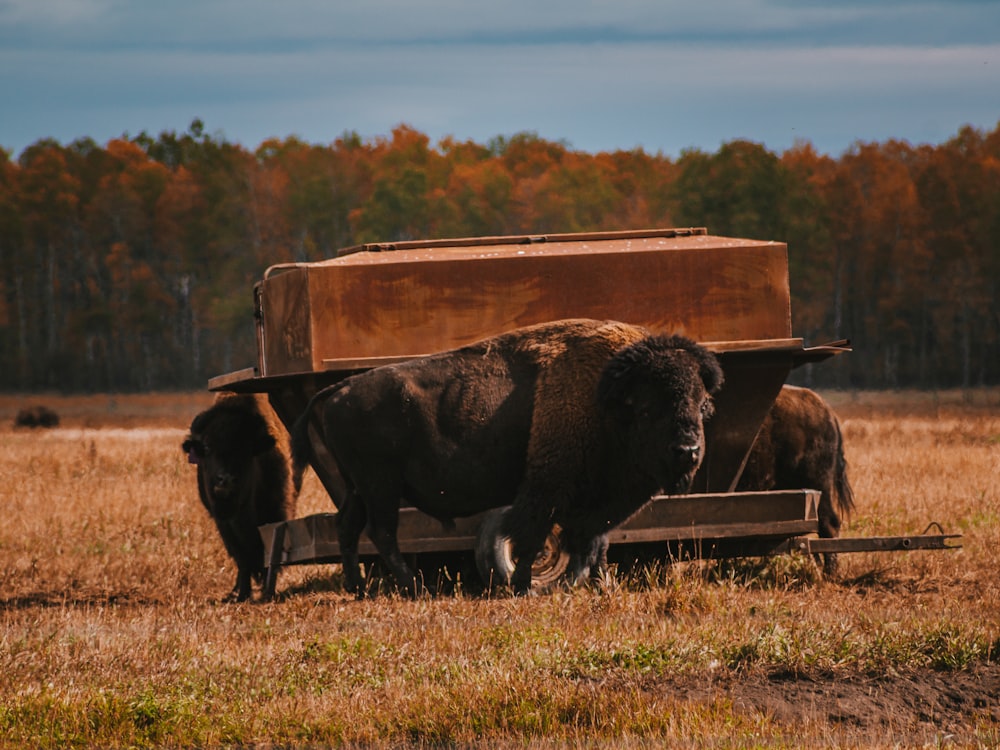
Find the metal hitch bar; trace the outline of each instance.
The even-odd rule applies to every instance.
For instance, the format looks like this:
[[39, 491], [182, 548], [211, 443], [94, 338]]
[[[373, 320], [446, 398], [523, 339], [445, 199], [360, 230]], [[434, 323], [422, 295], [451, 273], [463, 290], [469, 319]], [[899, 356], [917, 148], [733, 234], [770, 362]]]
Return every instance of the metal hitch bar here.
[[[793, 537], [784, 541], [775, 551], [780, 552], [797, 551], [807, 554], [840, 553], [882, 551], [945, 550], [961, 549], [962, 544], [948, 544], [949, 540], [960, 539], [961, 534], [944, 534], [941, 525], [933, 521], [922, 534], [909, 536], [848, 537], [840, 538], [820, 538], [801, 536]], [[928, 533], [935, 527], [939, 533]]]

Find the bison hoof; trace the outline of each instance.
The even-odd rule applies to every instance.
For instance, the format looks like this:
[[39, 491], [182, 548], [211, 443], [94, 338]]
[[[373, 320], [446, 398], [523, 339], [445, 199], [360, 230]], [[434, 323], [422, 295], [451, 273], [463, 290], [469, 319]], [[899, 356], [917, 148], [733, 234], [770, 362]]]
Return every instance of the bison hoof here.
[[824, 555], [823, 568], [824, 577], [829, 578], [834, 578], [837, 576], [839, 568], [839, 562], [836, 553], [831, 553]]

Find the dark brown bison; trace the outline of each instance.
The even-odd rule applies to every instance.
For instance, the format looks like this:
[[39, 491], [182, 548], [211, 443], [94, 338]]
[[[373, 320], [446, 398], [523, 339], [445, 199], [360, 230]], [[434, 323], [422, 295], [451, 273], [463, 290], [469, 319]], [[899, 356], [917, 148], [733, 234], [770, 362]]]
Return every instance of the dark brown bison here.
[[18, 427], [43, 428], [50, 428], [57, 427], [60, 422], [59, 416], [55, 411], [48, 407], [43, 405], [33, 405], [19, 410], [15, 418], [14, 424]]
[[195, 417], [182, 447], [190, 462], [197, 465], [197, 478], [200, 499], [216, 524], [226, 550], [237, 565], [237, 581], [228, 598], [244, 601], [251, 597], [251, 579], [263, 580], [265, 573], [264, 548], [258, 529], [259, 525], [286, 520], [294, 516], [297, 497], [301, 482], [301, 474], [292, 472], [287, 433], [263, 395], [223, 393], [219, 395], [212, 406]]
[[601, 563], [601, 544], [607, 530], [622, 522], [659, 491], [686, 493], [704, 455], [704, 423], [723, 375], [714, 355], [684, 337], [651, 336], [645, 329], [621, 323], [578, 319], [546, 323], [512, 331], [461, 348], [356, 375], [317, 393], [293, 429], [293, 454], [302, 463], [311, 453], [306, 427], [314, 402], [326, 399], [320, 414], [326, 446], [337, 461], [349, 491], [339, 512], [339, 539], [347, 588], [362, 592], [357, 547], [364, 526], [396, 582], [413, 595], [417, 582], [398, 549], [396, 530], [401, 499], [444, 521], [511, 504], [503, 525], [517, 562], [510, 582], [518, 593], [530, 588], [531, 565], [555, 522], [571, 559], [568, 576], [576, 581]]
[[[820, 537], [833, 538], [839, 535], [842, 515], [848, 515], [854, 508], [853, 492], [847, 477], [841, 430], [837, 418], [827, 403], [814, 392], [808, 389], [786, 385], [782, 389], [762, 424], [737, 487], [738, 491], [757, 491], [811, 488], [821, 492], [818, 510], [819, 533]], [[824, 571], [831, 575], [836, 572], [837, 560], [835, 553], [824, 556]]]

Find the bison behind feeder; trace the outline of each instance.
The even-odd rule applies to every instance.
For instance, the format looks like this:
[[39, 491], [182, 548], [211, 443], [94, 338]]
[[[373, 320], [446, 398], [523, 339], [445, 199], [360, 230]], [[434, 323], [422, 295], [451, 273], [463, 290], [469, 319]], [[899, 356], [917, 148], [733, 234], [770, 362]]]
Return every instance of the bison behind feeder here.
[[213, 406], [197, 415], [191, 423], [190, 432], [182, 446], [190, 461], [197, 465], [198, 490], [201, 501], [215, 522], [227, 552], [237, 565], [237, 580], [229, 597], [243, 602], [251, 597], [251, 578], [262, 580], [265, 574], [264, 547], [258, 531], [259, 525], [292, 519], [301, 482], [301, 473], [292, 472], [287, 433], [263, 395], [222, 393], [218, 396]]
[[[760, 491], [809, 488], [821, 491], [818, 509], [819, 537], [832, 538], [839, 536], [842, 515], [848, 515], [854, 508], [853, 492], [847, 478], [842, 436], [838, 420], [829, 405], [816, 393], [808, 389], [787, 385], [782, 388], [762, 424], [737, 487], [737, 491]], [[824, 555], [824, 570], [827, 575], [836, 573], [837, 559], [834, 553]]]
[[454, 350], [358, 374], [316, 394], [292, 431], [295, 460], [304, 464], [311, 451], [307, 427], [314, 403], [326, 398], [321, 415], [323, 437], [350, 489], [339, 513], [339, 540], [347, 589], [362, 592], [357, 542], [364, 527], [396, 581], [412, 595], [417, 590], [414, 575], [399, 552], [396, 530], [401, 499], [444, 521], [511, 504], [504, 525], [517, 562], [510, 582], [518, 593], [530, 588], [531, 564], [556, 522], [571, 560], [568, 576], [577, 581], [593, 566], [600, 567], [603, 536], [659, 492], [686, 493], [705, 453], [703, 421], [711, 411], [711, 396], [721, 386], [722, 372], [713, 354], [683, 337], [652, 336], [643, 328], [609, 321], [565, 320], [522, 328]]

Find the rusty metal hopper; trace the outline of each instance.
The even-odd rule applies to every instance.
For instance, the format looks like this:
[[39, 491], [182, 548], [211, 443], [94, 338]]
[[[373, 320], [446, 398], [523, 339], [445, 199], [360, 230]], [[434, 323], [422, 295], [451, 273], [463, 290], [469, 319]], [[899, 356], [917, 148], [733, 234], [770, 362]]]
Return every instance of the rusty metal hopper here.
[[[804, 350], [802, 339], [792, 338], [787, 252], [785, 243], [714, 236], [699, 228], [463, 239], [367, 245], [347, 249], [325, 262], [272, 266], [255, 288], [258, 358], [257, 367], [213, 379], [211, 389], [266, 391], [285, 423], [293, 423], [314, 391], [349, 374], [383, 364], [446, 350], [525, 325], [567, 318], [611, 319], [641, 325], [660, 333], [683, 333], [720, 354], [727, 382], [718, 398], [716, 416], [709, 424], [707, 456], [694, 488], [700, 492], [731, 492], [761, 422], [792, 367], [801, 360], [829, 357], [838, 347]], [[340, 479], [314, 439], [321, 456], [316, 469], [336, 502]]]

